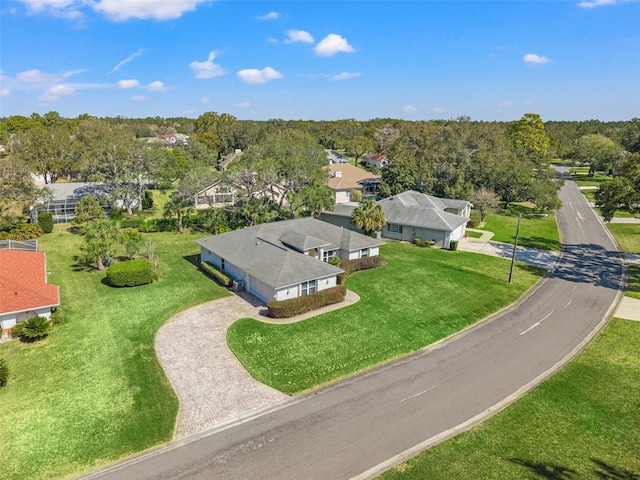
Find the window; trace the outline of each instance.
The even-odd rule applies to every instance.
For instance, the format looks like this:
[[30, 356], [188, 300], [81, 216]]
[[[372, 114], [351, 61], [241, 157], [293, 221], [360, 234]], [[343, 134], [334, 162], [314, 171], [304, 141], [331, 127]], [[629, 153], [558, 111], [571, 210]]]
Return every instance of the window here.
[[403, 232], [403, 227], [402, 225], [392, 224], [387, 224], [387, 229], [386, 227], [387, 232], [392, 233], [398, 234], [402, 234]]
[[301, 295], [308, 295], [316, 292], [316, 280], [312, 280], [307, 282], [303, 282], [301, 285]]
[[323, 260], [324, 262], [328, 262], [330, 257], [335, 256], [337, 251], [335, 250], [328, 250], [323, 252]]
[[223, 259], [221, 259], [221, 270], [225, 270], [225, 260]]
[[369, 249], [367, 248], [365, 248], [361, 250], [360, 254], [360, 258], [364, 258], [369, 256]]

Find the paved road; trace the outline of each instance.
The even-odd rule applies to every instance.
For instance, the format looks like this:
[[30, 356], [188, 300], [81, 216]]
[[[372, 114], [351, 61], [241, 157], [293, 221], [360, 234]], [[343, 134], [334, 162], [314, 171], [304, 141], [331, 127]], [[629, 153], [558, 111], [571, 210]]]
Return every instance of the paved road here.
[[373, 371], [316, 391], [295, 400], [288, 404], [221, 430], [172, 442], [153, 451], [112, 467], [89, 478], [120, 479], [330, 479], [367, 478], [410, 454], [475, 422], [508, 403], [578, 351], [602, 326], [616, 299], [623, 272], [621, 261], [609, 237], [573, 181], [569, 179], [560, 194], [565, 205], [558, 215], [564, 242], [563, 255], [556, 269], [539, 284], [538, 288], [517, 306], [452, 341], [421, 352]]

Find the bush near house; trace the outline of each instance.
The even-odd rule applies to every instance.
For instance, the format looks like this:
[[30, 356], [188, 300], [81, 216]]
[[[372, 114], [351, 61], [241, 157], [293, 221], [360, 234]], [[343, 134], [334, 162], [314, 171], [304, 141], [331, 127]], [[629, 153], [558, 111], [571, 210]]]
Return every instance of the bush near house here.
[[346, 293], [346, 288], [343, 284], [338, 286], [326, 289], [312, 294], [286, 300], [278, 301], [272, 301], [267, 304], [268, 310], [268, 316], [272, 318], [287, 318], [314, 310], [322, 307], [340, 302], [344, 300]]
[[200, 265], [202, 270], [208, 275], [214, 279], [218, 283], [222, 286], [226, 287], [230, 287], [232, 284], [232, 279], [222, 271], [209, 262], [201, 262]]
[[3, 358], [0, 358], [0, 386], [4, 386], [7, 382], [9, 377], [9, 370], [8, 366], [6, 362]]
[[152, 267], [150, 262], [146, 259], [137, 259], [114, 264], [107, 269], [106, 273], [108, 282], [111, 286], [118, 287], [129, 287], [142, 285], [151, 283], [153, 278], [152, 273]]
[[53, 230], [53, 215], [49, 212], [43, 212], [38, 215], [38, 224], [44, 233], [51, 233]]

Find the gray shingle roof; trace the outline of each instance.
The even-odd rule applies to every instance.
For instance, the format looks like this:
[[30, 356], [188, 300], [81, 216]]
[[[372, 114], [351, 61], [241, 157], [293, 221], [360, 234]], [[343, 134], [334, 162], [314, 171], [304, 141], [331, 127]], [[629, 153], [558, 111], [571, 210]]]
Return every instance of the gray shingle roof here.
[[305, 281], [338, 274], [344, 270], [290, 249], [287, 245], [304, 250], [322, 247], [328, 250], [336, 250], [341, 248], [352, 251], [381, 245], [385, 242], [308, 217], [304, 218], [263, 224], [197, 240], [198, 244], [268, 285], [277, 288], [298, 284]]

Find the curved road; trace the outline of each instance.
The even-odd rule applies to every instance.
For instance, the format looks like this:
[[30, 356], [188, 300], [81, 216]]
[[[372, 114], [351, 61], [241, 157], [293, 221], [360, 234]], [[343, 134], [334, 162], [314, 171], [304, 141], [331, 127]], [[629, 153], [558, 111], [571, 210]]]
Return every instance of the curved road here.
[[570, 177], [564, 173], [567, 181], [560, 194], [564, 204], [557, 216], [563, 239], [563, 253], [556, 268], [517, 306], [466, 332], [455, 340], [417, 353], [398, 361], [318, 390], [238, 423], [206, 433], [172, 442], [94, 473], [87, 478], [114, 479], [332, 479], [369, 478], [410, 455], [477, 422], [506, 405], [544, 379], [578, 352], [604, 326], [617, 300], [625, 269], [610, 237]]

